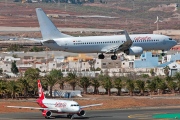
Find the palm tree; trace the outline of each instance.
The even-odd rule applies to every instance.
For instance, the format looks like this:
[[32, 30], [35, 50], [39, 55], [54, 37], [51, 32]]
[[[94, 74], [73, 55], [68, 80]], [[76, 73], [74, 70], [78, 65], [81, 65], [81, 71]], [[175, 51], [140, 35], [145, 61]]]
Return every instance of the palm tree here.
[[126, 86], [129, 91], [130, 96], [134, 95], [133, 94], [133, 93], [135, 86], [133, 80], [129, 79], [126, 81]]
[[52, 90], [55, 84], [57, 84], [59, 82], [63, 75], [61, 71], [59, 70], [54, 69], [52, 70], [51, 70], [49, 74], [44, 77], [44, 81], [45, 79], [47, 83], [50, 87], [50, 97], [52, 97]]
[[28, 79], [24, 78], [26, 77], [22, 77], [18, 79], [18, 81], [22, 90], [23, 90], [23, 93], [26, 98], [27, 95], [29, 86], [29, 82]]
[[54, 78], [50, 75], [46, 75], [45, 77], [44, 75], [44, 79], [47, 83], [49, 87], [50, 85], [50, 97], [52, 97], [52, 92], [53, 86], [57, 83], [56, 79], [52, 79]]
[[120, 77], [116, 77], [114, 80], [114, 86], [118, 91], [117, 95], [120, 96], [121, 95], [122, 81]]
[[4, 96], [2, 95], [6, 93], [7, 85], [6, 87], [6, 82], [2, 80], [0, 80], [0, 95]]
[[38, 88], [34, 86], [37, 86], [37, 81], [40, 77], [39, 74], [40, 70], [39, 69], [29, 68], [25, 71], [24, 76], [27, 80], [28, 78], [29, 83], [29, 87], [30, 89], [34, 94], [34, 96]]
[[136, 85], [141, 92], [140, 91], [141, 95], [144, 95], [145, 85], [145, 81], [139, 80], [137, 80], [136, 83]]
[[165, 93], [165, 89], [167, 89], [167, 85], [166, 85], [165, 81], [162, 80], [162, 81], [158, 83], [158, 87], [161, 91], [161, 94], [164, 94]]
[[169, 76], [169, 70], [170, 70], [169, 66], [165, 66], [167, 67], [164, 67], [164, 72], [166, 76]]
[[168, 75], [165, 79], [165, 80], [167, 84], [168, 89], [171, 90], [171, 93], [174, 93], [177, 86], [177, 85], [178, 84], [173, 81], [174, 80], [173, 77], [169, 76]]
[[147, 83], [148, 84], [147, 87], [150, 91], [152, 95], [153, 93], [154, 95], [156, 88], [157, 90], [157, 85], [156, 81], [153, 80], [151, 81], [148, 80]]
[[74, 89], [75, 91], [76, 84], [78, 83], [78, 79], [76, 73], [68, 73], [67, 79], [69, 84], [71, 85], [73, 91]]
[[103, 80], [102, 81], [102, 85], [106, 90], [106, 91], [110, 97], [111, 93], [110, 89], [113, 88], [113, 83], [111, 79], [108, 75], [105, 75]]
[[177, 86], [180, 93], [180, 72], [176, 72], [174, 76], [174, 80], [178, 81], [177, 82]]
[[174, 95], [175, 91], [176, 87], [177, 89], [177, 83], [173, 82], [175, 81], [172, 81], [168, 82], [168, 87], [170, 91], [171, 89], [171, 93], [173, 93]]
[[11, 92], [11, 98], [14, 99], [15, 97], [16, 92], [17, 94], [18, 89], [17, 82], [15, 81], [9, 81], [8, 84], [7, 90], [10, 94]]
[[64, 85], [65, 81], [63, 78], [62, 80], [63, 76], [63, 72], [62, 74], [61, 70], [58, 70], [54, 69], [50, 71], [50, 75], [55, 79], [57, 80], [59, 84], [61, 89], [64, 89]]
[[98, 86], [99, 88], [100, 84], [97, 78], [92, 78], [91, 80], [91, 84], [94, 88], [94, 94], [98, 94], [99, 90], [98, 92]]
[[82, 89], [83, 87], [84, 94], [87, 94], [87, 89], [91, 84], [90, 79], [87, 77], [82, 77], [81, 79], [80, 77], [79, 85]]

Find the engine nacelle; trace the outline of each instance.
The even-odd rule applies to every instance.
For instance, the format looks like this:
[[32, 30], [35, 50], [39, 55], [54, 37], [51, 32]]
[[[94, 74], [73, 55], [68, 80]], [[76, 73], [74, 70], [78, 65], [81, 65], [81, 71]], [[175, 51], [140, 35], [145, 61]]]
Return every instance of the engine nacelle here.
[[46, 118], [50, 118], [52, 116], [52, 112], [51, 111], [47, 111], [45, 109], [42, 113], [42, 115]]
[[124, 51], [124, 53], [126, 53], [128, 55], [141, 55], [143, 52], [143, 48], [142, 47], [134, 46], [130, 48], [129, 49]]
[[76, 114], [79, 116], [83, 116], [87, 113], [83, 110], [80, 110], [79, 113]]

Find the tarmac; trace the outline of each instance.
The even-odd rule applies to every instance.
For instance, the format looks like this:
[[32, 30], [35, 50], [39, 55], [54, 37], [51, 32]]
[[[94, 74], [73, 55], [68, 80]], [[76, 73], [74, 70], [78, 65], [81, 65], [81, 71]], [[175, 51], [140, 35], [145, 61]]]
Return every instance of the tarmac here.
[[[78, 119], [98, 120], [136, 120], [162, 120], [168, 118], [168, 120], [173, 119], [180, 119], [180, 118], [179, 108], [149, 108], [145, 109], [127, 109], [120, 110], [122, 109], [116, 110], [107, 110], [91, 111], [87, 111], [85, 116], [84, 117], [80, 117], [76, 115], [74, 117], [75, 120]], [[40, 120], [45, 119], [42, 115], [42, 113], [41, 112], [33, 113], [35, 112], [31, 112], [29, 113], [10, 113], [0, 114], [0, 120]], [[56, 119], [67, 120], [66, 115], [62, 115], [52, 114], [54, 115], [50, 118], [52, 119]], [[171, 118], [170, 116], [168, 117], [169, 114], [171, 114]], [[161, 116], [157, 117], [155, 117], [159, 115]], [[172, 115], [173, 114], [175, 115]], [[164, 117], [165, 116], [167, 117]]]

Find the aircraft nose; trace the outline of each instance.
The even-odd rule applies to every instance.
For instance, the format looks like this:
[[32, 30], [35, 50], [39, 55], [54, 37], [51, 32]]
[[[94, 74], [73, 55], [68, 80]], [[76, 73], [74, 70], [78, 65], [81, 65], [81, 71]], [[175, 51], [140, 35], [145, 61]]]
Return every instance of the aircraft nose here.
[[175, 39], [173, 45], [173, 46], [177, 45], [177, 41]]
[[80, 111], [80, 107], [75, 107], [74, 110], [74, 112], [79, 112]]

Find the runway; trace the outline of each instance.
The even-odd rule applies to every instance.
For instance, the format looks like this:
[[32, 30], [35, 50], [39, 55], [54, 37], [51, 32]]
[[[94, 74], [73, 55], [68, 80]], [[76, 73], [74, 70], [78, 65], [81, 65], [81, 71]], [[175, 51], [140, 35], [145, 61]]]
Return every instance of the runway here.
[[[87, 111], [85, 117], [77, 117], [79, 116], [75, 115], [74, 119], [80, 119], [97, 120], [141, 120], [154, 120], [153, 115], [158, 114], [175, 113], [176, 113], [180, 112], [180, 109], [176, 108], [172, 108], [168, 109], [142, 109], [124, 110], [112, 110], [94, 111]], [[38, 113], [12, 113], [0, 114], [0, 120], [41, 120], [46, 119], [42, 116], [41, 112], [36, 112]], [[60, 115], [54, 114], [51, 119], [64, 120], [68, 120], [68, 118], [66, 118], [66, 115]], [[179, 119], [180, 119], [180, 118], [176, 118]], [[156, 120], [158, 120], [157, 118]]]

